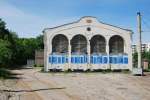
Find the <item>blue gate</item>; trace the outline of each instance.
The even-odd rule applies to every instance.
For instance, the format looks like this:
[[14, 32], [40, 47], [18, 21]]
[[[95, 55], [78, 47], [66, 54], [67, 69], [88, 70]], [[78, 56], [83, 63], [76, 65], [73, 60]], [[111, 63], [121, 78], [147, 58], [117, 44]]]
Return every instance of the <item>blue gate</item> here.
[[90, 63], [95, 64], [107, 64], [108, 63], [108, 59], [107, 55], [91, 55], [90, 62]]
[[72, 55], [71, 58], [71, 63], [78, 64], [82, 64], [87, 63], [88, 59], [87, 61], [87, 55]]
[[[90, 63], [93, 64], [109, 64], [107, 63], [114, 64], [128, 64], [128, 56], [126, 55], [110, 55], [109, 57], [106, 55], [91, 55], [90, 59]], [[66, 55], [50, 55], [49, 58], [49, 63], [54, 64], [63, 64], [68, 63], [68, 56]], [[88, 56], [86, 55], [71, 55], [71, 63], [76, 64], [84, 64], [88, 62]], [[109, 59], [109, 63], [108, 61]]]
[[68, 63], [68, 59], [67, 55], [50, 55], [49, 58], [49, 63], [54, 64], [61, 64]]
[[112, 64], [128, 64], [128, 56], [126, 55], [111, 55], [109, 58], [109, 63]]

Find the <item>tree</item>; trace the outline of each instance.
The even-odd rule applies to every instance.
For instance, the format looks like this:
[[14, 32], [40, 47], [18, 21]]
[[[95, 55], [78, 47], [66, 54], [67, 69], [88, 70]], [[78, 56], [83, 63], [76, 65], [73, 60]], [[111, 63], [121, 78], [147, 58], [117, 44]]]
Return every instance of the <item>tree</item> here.
[[12, 54], [13, 54], [11, 46], [12, 45], [11, 42], [12, 42], [11, 39], [12, 41], [10, 33], [8, 29], [6, 29], [6, 24], [1, 18], [0, 20], [0, 65], [3, 66], [9, 66], [11, 64]]
[[35, 38], [19, 38], [15, 32], [12, 32], [6, 28], [6, 24], [1, 18], [0, 20], [0, 65], [6, 66], [13, 65], [21, 65], [26, 64], [27, 59], [34, 59], [35, 54], [35, 50], [39, 50], [44, 48], [43, 37], [43, 35], [40, 35]]
[[35, 57], [35, 50], [39, 50], [44, 48], [43, 40], [43, 36], [41, 35], [35, 38], [20, 38], [16, 39], [16, 56], [15, 54], [16, 60], [14, 61], [17, 65], [21, 65], [26, 64], [27, 59], [34, 59]]
[[0, 39], [7, 39], [9, 34], [9, 30], [7, 29], [6, 28], [6, 24], [0, 17]]
[[43, 49], [44, 49], [43, 36], [44, 35], [40, 35], [36, 37], [36, 40], [38, 48], [37, 47], [38, 50]]
[[[148, 60], [149, 63], [150, 61], [150, 51], [145, 51], [143, 52], [142, 53], [142, 60], [144, 60], [144, 59]], [[133, 66], [136, 67], [137, 67], [138, 59], [138, 53], [136, 52], [132, 55], [133, 59]]]
[[3, 41], [5, 40], [0, 39], [0, 65], [1, 67], [8, 66], [9, 66], [12, 56], [12, 52], [10, 48], [8, 47], [10, 47], [10, 43], [7, 41]]
[[133, 55], [132, 53], [133, 61], [133, 66], [136, 67], [137, 67], [138, 57], [138, 53], [136, 51]]

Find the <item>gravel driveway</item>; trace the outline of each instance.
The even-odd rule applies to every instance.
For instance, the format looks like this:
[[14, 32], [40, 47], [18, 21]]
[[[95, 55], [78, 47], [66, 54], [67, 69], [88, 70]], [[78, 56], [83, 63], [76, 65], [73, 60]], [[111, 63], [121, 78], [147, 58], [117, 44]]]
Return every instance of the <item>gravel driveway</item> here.
[[110, 73], [104, 74], [100, 72], [98, 73], [42, 73], [37, 69], [24, 69], [20, 70], [16, 70], [13, 72], [21, 74], [17, 77], [21, 77], [15, 85], [11, 92], [16, 95], [10, 99], [13, 100], [150, 100], [150, 73], [146, 73], [146, 76], [141, 77], [139, 76], [133, 76], [129, 74], [117, 73]]

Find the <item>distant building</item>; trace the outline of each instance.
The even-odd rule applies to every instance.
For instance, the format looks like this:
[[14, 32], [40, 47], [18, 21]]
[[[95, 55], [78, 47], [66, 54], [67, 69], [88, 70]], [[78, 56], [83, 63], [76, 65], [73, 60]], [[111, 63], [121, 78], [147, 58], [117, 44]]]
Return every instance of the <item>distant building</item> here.
[[62, 70], [62, 71], [70, 69], [71, 70], [85, 70], [83, 71], [89, 70], [110, 69], [114, 70], [115, 69], [127, 69], [132, 70], [132, 47], [131, 49], [132, 41], [131, 43], [132, 32], [131, 30], [125, 29], [98, 21], [95, 17], [84, 17], [77, 21], [72, 23], [66, 24], [52, 28], [47, 28], [43, 30], [44, 36], [44, 65], [45, 71], [47, 71], [55, 69]]
[[34, 65], [34, 60], [32, 59], [27, 59], [27, 66], [25, 67], [33, 67]]
[[136, 45], [132, 45], [132, 53], [134, 53], [138, 50], [136, 48], [138, 47]]
[[[141, 48], [142, 52], [146, 51], [146, 52], [150, 51], [150, 43], [143, 43]], [[137, 46], [138, 45], [134, 44], [132, 46], [132, 53], [138, 52], [137, 51]]]
[[39, 66], [43, 66], [44, 64], [44, 50], [36, 50], [35, 53], [35, 65]]

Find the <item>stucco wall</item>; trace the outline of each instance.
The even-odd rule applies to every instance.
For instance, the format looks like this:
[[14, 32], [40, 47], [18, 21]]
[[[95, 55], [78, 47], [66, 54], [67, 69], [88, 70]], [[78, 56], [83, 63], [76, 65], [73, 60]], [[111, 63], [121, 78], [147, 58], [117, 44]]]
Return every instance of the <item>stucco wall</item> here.
[[[132, 70], [132, 55], [131, 42], [131, 38], [132, 32], [126, 29], [124, 29], [114, 26], [110, 25], [100, 22], [94, 17], [84, 17], [79, 20], [79, 21], [72, 23], [60, 26], [53, 28], [48, 28], [43, 31], [44, 33], [44, 61], [45, 71], [49, 71], [47, 70], [51, 68], [49, 67], [52, 67], [52, 64], [49, 63], [49, 55], [51, 54], [52, 50], [52, 40], [56, 35], [61, 34], [65, 35], [68, 39], [69, 43], [68, 49], [70, 50], [71, 48], [70, 44], [70, 40], [76, 35], [80, 34], [87, 38], [87, 48], [88, 56], [90, 56], [90, 40], [93, 36], [98, 35], [102, 35], [106, 40], [106, 52], [109, 57], [109, 41], [112, 36], [117, 35], [121, 36], [124, 40], [124, 51], [128, 56], [128, 64], [126, 65], [120, 65], [112, 64], [111, 67], [113, 69], [128, 69]], [[107, 64], [102, 66], [104, 67], [102, 68], [106, 69], [110, 68], [110, 64]], [[68, 64], [63, 67], [68, 67], [64, 69], [67, 69], [71, 67], [71, 63], [68, 63]], [[87, 66], [87, 68], [92, 68], [92, 65], [86, 65], [88, 64], [82, 66]], [[91, 28], [91, 31], [87, 31], [88, 26], [89, 27]], [[70, 58], [71, 54], [69, 51], [69, 56]], [[91, 21], [90, 23], [86, 20], [90, 20]], [[95, 65], [98, 66], [100, 65]], [[95, 66], [94, 64], [93, 66]]]

